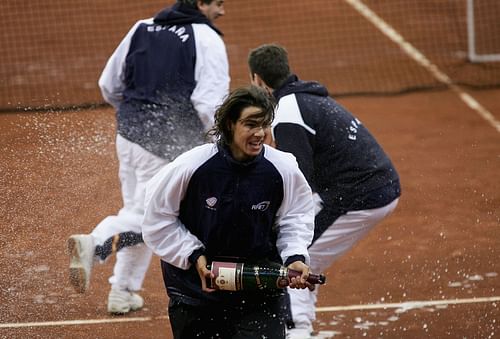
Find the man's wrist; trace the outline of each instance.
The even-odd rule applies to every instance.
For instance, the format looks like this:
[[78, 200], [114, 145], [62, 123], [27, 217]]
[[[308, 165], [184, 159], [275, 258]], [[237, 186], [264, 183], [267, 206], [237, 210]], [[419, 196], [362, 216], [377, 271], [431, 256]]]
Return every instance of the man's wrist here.
[[200, 256], [204, 254], [205, 250], [204, 248], [201, 248], [194, 250], [190, 256], [188, 257], [188, 261], [192, 264], [196, 264], [197, 261]]
[[298, 261], [302, 261], [300, 262], [305, 263], [305, 256], [303, 255], [295, 255], [288, 257], [284, 264], [284, 266], [288, 266], [292, 263]]

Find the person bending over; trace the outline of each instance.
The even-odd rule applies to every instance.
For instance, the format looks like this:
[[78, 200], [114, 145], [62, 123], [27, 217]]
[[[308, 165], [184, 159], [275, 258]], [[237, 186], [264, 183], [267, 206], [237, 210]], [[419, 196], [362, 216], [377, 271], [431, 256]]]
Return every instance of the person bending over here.
[[[271, 139], [279, 150], [292, 153], [297, 159], [299, 165], [312, 189], [315, 203], [315, 226], [313, 242], [309, 249], [311, 260], [311, 271], [316, 272], [323, 272], [350, 249], [376, 225], [393, 212], [397, 205], [401, 192], [398, 172], [381, 146], [362, 122], [329, 96], [327, 89], [319, 83], [302, 81], [290, 71], [287, 52], [284, 47], [274, 44], [264, 44], [249, 52], [248, 62], [252, 83], [264, 89], [278, 100], [276, 115], [272, 125]], [[289, 338], [309, 338], [313, 329], [312, 323], [315, 319], [315, 307], [318, 290], [289, 290], [292, 316], [287, 334]]]

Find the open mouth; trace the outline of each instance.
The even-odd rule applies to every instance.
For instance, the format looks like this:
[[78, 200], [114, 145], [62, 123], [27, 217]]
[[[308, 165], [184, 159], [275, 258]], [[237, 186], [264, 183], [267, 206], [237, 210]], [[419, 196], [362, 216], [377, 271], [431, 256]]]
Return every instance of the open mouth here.
[[248, 143], [251, 149], [256, 151], [261, 149], [263, 143], [262, 140], [257, 141], [251, 142]]

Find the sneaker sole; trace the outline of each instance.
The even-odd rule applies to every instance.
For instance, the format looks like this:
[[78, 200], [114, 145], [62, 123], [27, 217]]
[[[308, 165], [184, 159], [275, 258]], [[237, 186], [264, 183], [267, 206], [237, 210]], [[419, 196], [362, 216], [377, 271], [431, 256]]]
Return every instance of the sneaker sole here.
[[126, 310], [120, 310], [108, 309], [108, 313], [109, 313], [113, 315], [123, 315], [128, 313], [132, 310], [131, 309], [124, 311]]
[[110, 304], [108, 298], [108, 313], [116, 315], [122, 315], [128, 313], [132, 311], [136, 311], [142, 309], [144, 305], [144, 302], [140, 305], [136, 304], [132, 304], [130, 303], [127, 305], [120, 306], [112, 303]]
[[139, 310], [143, 308], [143, 305], [136, 307], [135, 306], [131, 306], [130, 310], [132, 311], [136, 311]]
[[73, 238], [69, 238], [67, 244], [68, 253], [71, 258], [69, 272], [69, 278], [71, 284], [78, 293], [83, 293], [87, 290], [86, 281], [86, 274], [84, 269], [81, 263], [81, 259], [79, 246], [77, 241]]
[[115, 315], [123, 315], [133, 311], [137, 311], [141, 309], [142, 307], [142, 306], [140, 307], [131, 307], [128, 309], [122, 309], [108, 308], [108, 313]]
[[108, 304], [108, 313], [117, 315], [121, 315], [131, 312], [129, 311], [133, 311], [137, 310], [130, 306], [129, 307], [123, 306], [122, 307], [111, 305], [113, 306], [109, 306]]
[[113, 306], [108, 306], [108, 313], [118, 315], [122, 315], [130, 312], [139, 310], [143, 308], [143, 305], [138, 306], [136, 305], [129, 305], [129, 307], [121, 307], [115, 306], [111, 305]]

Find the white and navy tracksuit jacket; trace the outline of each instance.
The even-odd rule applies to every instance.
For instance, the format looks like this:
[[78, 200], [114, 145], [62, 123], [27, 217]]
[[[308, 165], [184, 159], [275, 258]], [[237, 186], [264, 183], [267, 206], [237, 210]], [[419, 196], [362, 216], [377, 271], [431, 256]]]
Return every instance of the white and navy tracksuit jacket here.
[[213, 126], [213, 115], [217, 106], [222, 102], [229, 89], [229, 69], [225, 46], [220, 33], [202, 13], [180, 3], [165, 9], [152, 18], [138, 21], [127, 34], [108, 61], [99, 81], [99, 85], [105, 100], [117, 109], [117, 131], [121, 136], [163, 159], [171, 160], [194, 145], [202, 144], [204, 131]]
[[322, 201], [322, 209], [316, 216], [314, 241], [340, 216], [350, 211], [371, 209], [385, 206], [400, 196], [401, 192], [398, 173], [386, 153], [364, 125], [342, 106], [329, 96], [327, 89], [319, 83], [302, 81], [292, 74], [283, 86], [275, 91], [274, 95], [278, 101], [277, 109], [272, 128], [274, 138], [278, 149], [295, 155], [300, 168], [303, 172], [315, 195], [318, 194]]
[[213, 144], [205, 144], [183, 154], [163, 168], [146, 186], [145, 213], [142, 228], [144, 242], [161, 258], [165, 284], [170, 298], [190, 304], [202, 304], [208, 302], [239, 303], [251, 293], [246, 291], [205, 293], [201, 291], [200, 279], [193, 264], [201, 253], [210, 261], [218, 257], [237, 257], [243, 260], [261, 260], [266, 259], [287, 264], [299, 259], [309, 264], [307, 248], [312, 240], [314, 218], [312, 192], [293, 155], [266, 146], [258, 157], [247, 163], [236, 162], [225, 147]]

